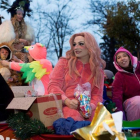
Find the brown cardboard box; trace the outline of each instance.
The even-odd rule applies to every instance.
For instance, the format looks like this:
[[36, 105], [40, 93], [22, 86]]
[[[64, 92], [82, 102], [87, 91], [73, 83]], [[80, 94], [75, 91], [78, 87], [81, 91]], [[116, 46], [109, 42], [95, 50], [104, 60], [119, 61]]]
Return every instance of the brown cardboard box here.
[[[53, 95], [55, 94], [50, 94], [45, 96], [37, 97], [23, 97], [23, 96], [26, 91], [31, 89], [32, 91], [32, 87], [28, 86], [23, 87], [25, 88], [21, 87], [13, 87], [12, 90], [16, 95], [7, 107], [7, 109], [25, 110], [28, 110], [28, 113], [31, 118], [35, 118], [38, 119], [43, 122], [46, 127], [48, 127], [52, 126], [53, 122], [61, 117], [63, 117], [62, 110], [62, 104], [61, 95], [59, 94]], [[19, 93], [17, 96], [17, 92], [21, 93], [19, 98]]]
[[24, 97], [24, 94], [29, 90], [32, 92], [34, 92], [34, 88], [33, 90], [32, 86], [12, 86], [10, 87], [14, 94], [14, 97]]

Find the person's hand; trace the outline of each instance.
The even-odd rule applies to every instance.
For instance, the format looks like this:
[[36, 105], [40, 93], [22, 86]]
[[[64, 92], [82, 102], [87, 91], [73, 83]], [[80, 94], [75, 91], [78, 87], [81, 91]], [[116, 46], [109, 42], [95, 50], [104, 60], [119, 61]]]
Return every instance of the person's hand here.
[[19, 39], [19, 42], [23, 43], [25, 47], [26, 46], [28, 45], [28, 41], [24, 39]]
[[11, 63], [5, 60], [0, 60], [0, 63], [4, 66], [9, 66], [9, 63]]
[[68, 98], [67, 99], [66, 98], [64, 102], [66, 106], [67, 105], [69, 108], [73, 109], [77, 109], [79, 105], [79, 101], [75, 99], [72, 99], [72, 100]]
[[14, 54], [12, 57], [12, 60], [16, 62], [20, 62], [20, 58], [19, 60]]

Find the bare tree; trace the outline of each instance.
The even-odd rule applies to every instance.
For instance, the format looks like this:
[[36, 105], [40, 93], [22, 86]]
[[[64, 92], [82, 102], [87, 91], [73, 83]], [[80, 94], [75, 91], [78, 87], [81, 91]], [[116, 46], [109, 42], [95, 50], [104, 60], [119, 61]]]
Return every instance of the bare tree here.
[[[102, 52], [102, 57], [106, 62], [106, 69], [109, 69], [115, 73], [116, 72], [113, 63], [113, 56], [116, 50], [115, 46], [117, 42], [116, 42], [115, 38], [111, 37], [111, 39], [107, 34], [103, 34], [105, 33], [104, 30], [105, 30], [104, 25], [105, 24], [107, 23], [108, 16], [108, 12], [116, 9], [112, 9], [111, 5], [114, 5], [116, 2], [113, 0], [104, 0], [106, 1], [98, 0], [89, 0], [90, 3], [89, 4], [90, 8], [89, 9], [91, 13], [91, 16], [92, 18], [88, 20], [87, 21], [85, 24], [86, 26], [91, 28], [92, 30], [93, 28], [93, 32], [99, 35], [103, 41], [103, 42], [99, 44]], [[94, 30], [96, 26], [96, 29], [98, 26], [98, 30]]]
[[103, 53], [103, 57], [107, 64], [107, 68], [108, 68], [113, 71], [114, 71], [113, 67], [113, 57], [115, 52], [118, 47], [123, 46], [128, 49], [133, 53], [137, 53], [138, 58], [140, 59], [140, 32], [139, 28], [140, 22], [140, 14], [139, 6], [140, 2], [134, 0], [130, 0], [127, 2], [122, 2], [110, 0], [106, 1], [98, 0], [89, 0], [90, 2], [90, 11], [92, 14], [92, 19], [88, 20], [86, 24], [91, 27], [98, 26], [99, 28], [98, 32], [103, 36], [102, 38], [104, 42], [100, 44], [100, 49], [101, 47]]
[[35, 16], [34, 17], [36, 33], [36, 40], [37, 42], [41, 42], [47, 46], [48, 50], [51, 54], [51, 57], [54, 57], [54, 52], [56, 55], [58, 60], [61, 57], [65, 48], [64, 45], [68, 38], [73, 33], [74, 29], [70, 24], [70, 23], [74, 18], [73, 11], [74, 11], [71, 7], [71, 0], [66, 0], [68, 1], [55, 1], [55, 3], [46, 3], [45, 9], [40, 8], [40, 5], [38, 4], [34, 11]]
[[4, 19], [4, 17], [0, 15], [0, 26], [2, 23], [2, 19]]
[[[0, 0], [0, 9], [4, 10], [8, 8], [6, 7], [9, 7], [9, 0]], [[4, 18], [1, 14], [0, 17], [0, 26], [2, 23], [2, 19], [4, 19]]]
[[129, 2], [118, 2], [116, 6], [114, 5], [113, 4], [112, 9], [116, 9], [116, 11], [109, 11], [108, 16], [107, 22], [108, 23], [104, 24], [105, 32], [108, 36], [113, 37], [117, 40], [118, 44], [116, 47], [125, 46], [125, 48], [126, 48], [133, 53], [133, 52], [137, 53], [137, 56], [140, 61], [140, 27], [139, 29], [140, 21], [140, 7], [139, 9], [140, 2], [138, 1], [133, 0], [129, 0]]

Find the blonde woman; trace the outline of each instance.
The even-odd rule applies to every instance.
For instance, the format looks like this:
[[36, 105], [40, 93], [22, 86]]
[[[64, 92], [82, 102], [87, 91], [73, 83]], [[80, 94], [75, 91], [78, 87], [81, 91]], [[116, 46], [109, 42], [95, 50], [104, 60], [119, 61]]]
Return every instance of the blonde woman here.
[[[27, 61], [27, 53], [24, 53], [23, 51], [23, 47], [31, 44], [34, 40], [34, 31], [30, 24], [24, 21], [24, 17], [25, 17], [27, 11], [29, 11], [29, 1], [27, 0], [25, 0], [22, 4], [21, 0], [15, 0], [9, 9], [8, 7], [7, 10], [11, 15], [11, 20], [7, 20], [3, 22], [0, 26], [0, 43], [4, 43], [5, 42], [12, 46], [13, 52], [18, 58], [25, 62]], [[21, 4], [23, 5], [20, 5]]]
[[[53, 70], [50, 76], [50, 81], [48, 87], [48, 93], [59, 93], [62, 95], [63, 107], [63, 113], [65, 118], [70, 117], [71, 117], [75, 120], [79, 121], [84, 120], [89, 120], [91, 121], [94, 115], [94, 112], [96, 108], [98, 102], [102, 102], [103, 87], [104, 79], [103, 68], [105, 67], [105, 63], [101, 58], [101, 52], [94, 37], [94, 36], [87, 32], [83, 32], [81, 33], [73, 34], [69, 41], [71, 47], [69, 51], [66, 52], [66, 57], [64, 58], [65, 57], [60, 58], [57, 64]], [[89, 82], [91, 86], [91, 102], [90, 100], [91, 111], [90, 115], [88, 118], [83, 115], [82, 114], [80, 110], [79, 112], [79, 101], [75, 98], [74, 93], [75, 90], [78, 84], [81, 85], [86, 83]]]

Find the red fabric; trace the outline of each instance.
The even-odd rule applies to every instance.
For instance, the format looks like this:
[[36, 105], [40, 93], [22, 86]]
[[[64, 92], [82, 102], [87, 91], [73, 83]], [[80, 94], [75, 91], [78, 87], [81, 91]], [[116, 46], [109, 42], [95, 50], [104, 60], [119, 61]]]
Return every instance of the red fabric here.
[[[75, 138], [71, 135], [61, 135], [47, 134], [41, 134], [43, 135], [39, 135], [31, 137], [30, 140], [76, 140], [76, 138]], [[0, 137], [1, 137], [5, 138], [3, 139], [6, 140], [6, 137], [9, 137], [11, 139], [17, 139], [13, 133], [13, 129], [12, 131], [8, 126], [8, 124], [0, 124]]]
[[6, 137], [9, 137], [11, 139], [16, 139], [15, 135], [14, 135], [12, 130], [8, 127], [8, 124], [0, 124], [0, 135], [2, 135], [4, 139], [5, 140], [6, 140]]
[[[91, 102], [93, 109], [91, 117], [90, 116], [89, 120], [93, 120], [92, 119], [94, 115], [94, 112], [98, 102], [102, 102], [103, 87], [104, 79], [102, 79], [102, 81], [100, 89], [93, 85], [93, 81], [94, 77], [89, 80], [91, 81], [88, 81], [89, 78], [91, 74], [90, 65], [89, 63], [85, 64], [84, 65], [81, 61], [77, 61], [76, 63], [76, 67], [81, 76], [78, 76], [78, 77], [74, 74], [73, 73], [72, 78], [69, 74], [68, 67], [68, 60], [64, 59], [59, 59], [58, 63], [57, 64], [50, 75], [50, 80], [48, 86], [48, 93], [61, 93], [63, 102], [66, 98], [73, 99], [74, 99], [74, 89], [76, 88], [77, 84], [83, 84], [87, 82], [90, 82], [91, 86]], [[64, 116], [65, 118], [70, 117], [71, 117], [75, 120], [82, 121], [80, 120], [84, 120], [84, 119], [77, 110], [71, 109], [66, 106], [63, 106], [63, 110]], [[101, 74], [103, 75], [103, 73], [101, 70]]]
[[48, 140], [76, 140], [76, 138], [75, 138], [71, 135], [48, 135], [42, 134], [41, 137]]

